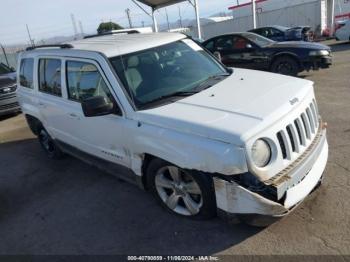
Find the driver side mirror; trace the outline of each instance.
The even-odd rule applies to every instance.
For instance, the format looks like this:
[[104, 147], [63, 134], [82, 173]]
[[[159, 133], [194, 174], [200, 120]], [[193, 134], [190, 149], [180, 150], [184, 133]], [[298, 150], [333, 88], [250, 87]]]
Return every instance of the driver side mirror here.
[[246, 48], [248, 49], [252, 49], [254, 47], [252, 45], [248, 43], [247, 45], [246, 43]]
[[220, 61], [222, 61], [222, 57], [220, 52], [216, 51], [213, 53], [216, 58]]
[[94, 96], [96, 97], [92, 97], [85, 99], [82, 103], [82, 109], [85, 116], [88, 117], [101, 116], [111, 114], [114, 112], [114, 104], [107, 99], [106, 97], [100, 96]]

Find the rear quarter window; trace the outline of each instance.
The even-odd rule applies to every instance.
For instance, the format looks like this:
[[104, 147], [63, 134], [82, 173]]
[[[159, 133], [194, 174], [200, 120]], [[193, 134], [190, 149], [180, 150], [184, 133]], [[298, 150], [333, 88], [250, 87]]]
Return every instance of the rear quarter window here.
[[20, 86], [28, 88], [33, 89], [34, 85], [33, 84], [33, 73], [34, 59], [32, 58], [24, 58], [26, 59], [22, 59], [20, 65]]

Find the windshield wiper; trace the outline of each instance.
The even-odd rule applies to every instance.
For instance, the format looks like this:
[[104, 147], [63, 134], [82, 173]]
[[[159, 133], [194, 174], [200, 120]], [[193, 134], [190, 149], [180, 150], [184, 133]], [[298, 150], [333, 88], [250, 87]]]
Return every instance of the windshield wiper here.
[[202, 82], [193, 89], [189, 91], [180, 91], [176, 92], [166, 95], [161, 96], [153, 100], [147, 102], [140, 107], [143, 109], [149, 107], [150, 104], [152, 104], [160, 102], [164, 100], [168, 100], [173, 98], [184, 97], [190, 96], [198, 93], [210, 87], [215, 83], [211, 81], [216, 80], [215, 82], [222, 79], [222, 78], [230, 76], [230, 74], [228, 73], [222, 73], [224, 74], [219, 74], [213, 75], [209, 77]]
[[194, 88], [193, 90], [199, 92], [203, 90], [207, 89], [213, 86], [216, 83], [213, 83], [213, 80], [221, 80], [223, 78], [230, 76], [230, 74], [228, 73], [224, 73], [222, 74], [218, 74], [210, 76]]
[[196, 94], [201, 91], [179, 91], [167, 95], [161, 96], [155, 99], [145, 103], [142, 107], [143, 108], [147, 107], [150, 103], [151, 104], [159, 102], [163, 100], [167, 100], [172, 98], [181, 97], [185, 97], [190, 96]]

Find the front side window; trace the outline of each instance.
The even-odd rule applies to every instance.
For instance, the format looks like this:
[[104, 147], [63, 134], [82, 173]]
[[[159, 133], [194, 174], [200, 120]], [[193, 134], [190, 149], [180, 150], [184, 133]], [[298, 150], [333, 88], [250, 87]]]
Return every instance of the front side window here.
[[240, 49], [246, 49], [248, 44], [249, 44], [248, 40], [246, 40], [246, 39], [239, 36], [234, 36], [233, 39], [233, 49], [239, 50]]
[[138, 110], [150, 108], [168, 102], [170, 97], [172, 101], [176, 98], [193, 94], [211, 86], [216, 82], [223, 79], [218, 76], [228, 75], [226, 69], [221, 65], [209, 54], [193, 41], [189, 39], [183, 40], [145, 50], [138, 52], [116, 57], [110, 59], [113, 67], [134, 103]]
[[232, 50], [233, 48], [233, 40], [232, 36], [223, 36], [225, 37], [218, 38], [216, 44], [217, 49], [220, 50]]
[[111, 102], [112, 98], [111, 94], [103, 78], [98, 70], [96, 66], [90, 63], [77, 61], [67, 61], [66, 67], [68, 94], [69, 99], [80, 102], [88, 98], [96, 96], [102, 96], [106, 98]]
[[61, 96], [61, 60], [57, 59], [40, 59], [39, 62], [39, 90], [42, 92], [58, 96]]
[[32, 89], [33, 89], [33, 75], [34, 59], [32, 58], [26, 58], [21, 60], [20, 69], [20, 84], [22, 87], [26, 87]]

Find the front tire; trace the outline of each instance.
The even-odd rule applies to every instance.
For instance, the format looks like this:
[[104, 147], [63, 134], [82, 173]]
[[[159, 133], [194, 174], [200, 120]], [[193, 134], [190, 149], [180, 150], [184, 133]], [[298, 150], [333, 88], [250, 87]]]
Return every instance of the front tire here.
[[64, 155], [63, 153], [48, 133], [44, 127], [39, 127], [38, 132], [38, 139], [41, 146], [49, 158], [54, 159], [61, 159]]
[[294, 58], [286, 56], [283, 56], [278, 58], [272, 63], [271, 70], [272, 72], [284, 75], [293, 76], [297, 76], [298, 73], [300, 68], [298, 63]]
[[147, 175], [148, 187], [159, 203], [169, 211], [178, 215], [195, 219], [208, 219], [214, 217], [216, 214], [216, 206], [215, 193], [212, 178], [200, 172], [190, 171], [182, 169], [174, 165], [160, 159], [153, 159], [148, 166], [146, 174]]

